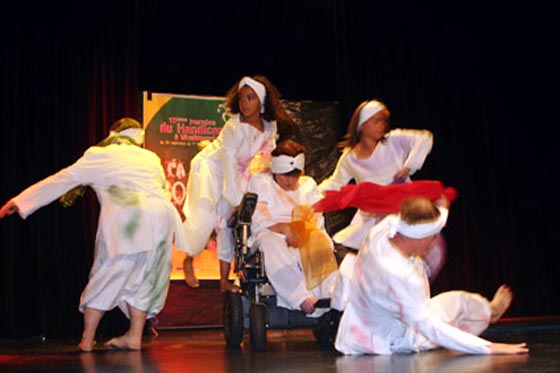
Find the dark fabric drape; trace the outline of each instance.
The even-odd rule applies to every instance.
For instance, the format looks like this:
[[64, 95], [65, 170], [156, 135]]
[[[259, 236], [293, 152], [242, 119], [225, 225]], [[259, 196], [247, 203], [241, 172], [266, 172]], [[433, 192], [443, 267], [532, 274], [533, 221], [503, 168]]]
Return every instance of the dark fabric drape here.
[[[34, 9], [27, 9], [22, 5], [19, 13], [29, 17], [14, 19], [3, 25], [4, 44], [2, 48], [2, 130], [0, 156], [2, 183], [0, 198], [4, 202], [28, 186], [72, 163], [89, 147], [108, 135], [108, 125], [123, 115], [138, 117], [137, 71], [138, 67], [138, 27], [134, 2], [116, 2], [108, 9], [101, 3], [92, 1], [78, 4], [33, 4]], [[75, 335], [81, 331], [81, 314], [76, 310], [80, 294], [86, 282], [91, 265], [99, 205], [90, 191], [75, 207], [65, 209], [55, 203], [43, 208], [24, 221], [13, 216], [0, 221], [1, 240], [0, 261], [0, 336]]]
[[[53, 4], [16, 4], [0, 26], [2, 32], [0, 169], [2, 180], [0, 199], [2, 203], [29, 185], [73, 162], [90, 146], [106, 136], [109, 124], [123, 115], [141, 117], [138, 101], [139, 91], [221, 95], [242, 75], [260, 73], [269, 77], [289, 101], [336, 101], [339, 105], [339, 135], [340, 139], [354, 108], [363, 100], [377, 98], [386, 102], [392, 113], [392, 126], [430, 129], [435, 135], [434, 148], [423, 168], [413, 178], [439, 180], [459, 190], [444, 233], [447, 243], [447, 263], [431, 288], [434, 294], [448, 289], [467, 289], [490, 297], [501, 283], [508, 283], [517, 294], [509, 316], [558, 314], [560, 310], [553, 223], [556, 219], [554, 131], [554, 82], [557, 63], [553, 51], [555, 24], [550, 11], [534, 3], [530, 10], [509, 4], [506, 10], [477, 0], [463, 5], [442, 3], [400, 4], [362, 0], [220, 2], [216, 1], [112, 1], [57, 2]], [[24, 221], [15, 216], [0, 220], [0, 337], [78, 335], [82, 325], [77, 303], [91, 266], [99, 206], [91, 192], [75, 206], [66, 210], [56, 204], [48, 205]]]

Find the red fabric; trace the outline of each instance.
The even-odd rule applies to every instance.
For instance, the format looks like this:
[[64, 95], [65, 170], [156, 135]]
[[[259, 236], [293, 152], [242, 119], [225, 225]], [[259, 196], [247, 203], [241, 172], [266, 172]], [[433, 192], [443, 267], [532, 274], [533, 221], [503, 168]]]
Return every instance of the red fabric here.
[[316, 203], [313, 207], [316, 212], [326, 212], [339, 210], [350, 207], [358, 208], [366, 212], [373, 213], [390, 213], [399, 212], [401, 203], [405, 199], [413, 197], [422, 197], [434, 200], [438, 199], [444, 194], [452, 203], [456, 198], [458, 193], [456, 189], [452, 187], [445, 187], [440, 181], [422, 180], [407, 183], [384, 186], [369, 182], [365, 182], [357, 184], [350, 184], [344, 187], [339, 191], [326, 191], [324, 198]]

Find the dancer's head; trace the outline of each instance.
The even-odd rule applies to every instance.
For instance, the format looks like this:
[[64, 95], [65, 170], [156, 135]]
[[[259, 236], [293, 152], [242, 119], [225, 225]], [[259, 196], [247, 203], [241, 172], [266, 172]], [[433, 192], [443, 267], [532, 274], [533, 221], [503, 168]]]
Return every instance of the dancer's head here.
[[404, 200], [401, 204], [400, 212], [397, 220], [395, 220], [392, 234], [400, 242], [399, 246], [407, 255], [416, 256], [425, 256], [438, 235], [446, 224], [448, 215], [448, 209], [444, 207], [440, 207], [434, 202], [426, 198], [410, 198]]
[[341, 147], [348, 147], [352, 148], [359, 143], [363, 137], [369, 138], [378, 141], [383, 141], [389, 129], [389, 123], [390, 113], [385, 104], [377, 100], [363, 101], [355, 110], [349, 123], [348, 128], [343, 141], [338, 145]]
[[303, 173], [305, 164], [305, 159], [304, 154], [305, 150], [304, 146], [290, 139], [280, 142], [272, 153], [272, 161], [271, 170], [275, 181], [282, 189], [289, 190], [296, 190], [298, 185], [299, 179]]
[[229, 89], [226, 95], [225, 105], [229, 112], [236, 114], [240, 113], [245, 116], [244, 109], [244, 103], [240, 108], [240, 100], [255, 99], [258, 101], [258, 105], [257, 112], [261, 114], [264, 119], [268, 121], [275, 120], [290, 120], [282, 107], [280, 101], [281, 95], [279, 91], [265, 76], [258, 75], [246, 76], [242, 78]]
[[144, 141], [144, 136], [145, 134], [141, 123], [134, 119], [130, 117], [124, 117], [119, 119], [112, 124], [110, 128], [110, 135], [112, 136], [116, 135], [129, 137], [138, 145], [142, 145]]

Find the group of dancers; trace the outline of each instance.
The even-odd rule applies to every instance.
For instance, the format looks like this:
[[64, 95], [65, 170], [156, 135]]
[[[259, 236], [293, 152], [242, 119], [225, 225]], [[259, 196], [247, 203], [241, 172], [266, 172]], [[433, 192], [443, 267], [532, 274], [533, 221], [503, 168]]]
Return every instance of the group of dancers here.
[[[220, 291], [240, 291], [238, 287], [229, 281], [230, 264], [234, 256], [234, 243], [226, 222], [247, 191], [259, 194], [258, 203], [253, 217], [251, 243], [263, 251], [267, 275], [278, 294], [278, 306], [302, 311], [310, 317], [318, 317], [326, 310], [316, 307], [317, 299], [332, 298], [332, 307], [343, 312], [334, 347], [343, 354], [385, 354], [422, 351], [442, 347], [466, 353], [528, 353], [527, 345], [494, 343], [477, 337], [489, 324], [497, 321], [509, 307], [514, 295], [507, 285], [501, 286], [491, 301], [477, 294], [460, 291], [446, 292], [431, 299], [425, 257], [445, 225], [452, 196], [439, 183], [415, 185], [409, 177], [421, 168], [432, 147], [433, 137], [428, 130], [389, 129], [390, 112], [385, 104], [377, 100], [366, 101], [356, 108], [341, 146], [342, 153], [332, 175], [319, 184], [304, 173], [306, 148], [294, 139], [295, 127], [282, 107], [278, 89], [265, 76], [245, 76], [233, 85], [226, 95], [226, 107], [232, 115], [216, 139], [199, 151], [191, 161], [183, 219], [170, 201], [168, 187], [159, 156], [142, 147], [144, 133], [141, 124], [133, 118], [123, 118], [114, 123], [106, 140], [90, 148], [73, 164], [31, 186], [7, 202], [0, 210], [0, 218], [17, 212], [23, 218], [77, 188], [90, 186], [101, 204], [94, 259], [88, 283], [82, 293], [79, 308], [84, 315], [84, 328], [78, 349], [85, 352], [94, 350], [97, 327], [105, 312], [118, 306], [130, 320], [129, 329], [121, 336], [110, 339], [104, 344], [111, 348], [141, 350], [144, 323], [162, 310], [168, 290], [172, 245], [185, 252], [185, 281], [191, 287], [199, 286], [191, 263], [215, 233], [220, 261]], [[321, 212], [340, 204], [351, 199], [358, 210], [348, 227], [329, 238]], [[339, 268], [333, 253], [334, 241], [355, 251], [345, 257]], [[371, 203], [372, 194], [382, 203]], [[347, 184], [353, 179], [356, 183], [351, 190]]]

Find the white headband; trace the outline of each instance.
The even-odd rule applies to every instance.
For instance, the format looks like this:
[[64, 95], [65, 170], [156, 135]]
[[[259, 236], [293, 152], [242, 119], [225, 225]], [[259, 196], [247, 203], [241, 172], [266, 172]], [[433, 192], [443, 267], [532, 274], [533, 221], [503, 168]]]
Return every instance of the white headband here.
[[373, 100], [371, 101], [370, 101], [361, 109], [358, 123], [357, 128], [358, 130], [363, 123], [364, 123], [373, 116], [379, 112], [386, 109], [386, 108], [383, 104], [378, 101], [374, 100]]
[[446, 224], [448, 216], [448, 209], [439, 207], [440, 215], [437, 220], [429, 223], [418, 224], [410, 225], [401, 220], [398, 216], [392, 222], [389, 237], [392, 238], [397, 232], [407, 237], [415, 239], [419, 239], [438, 234]]
[[287, 155], [273, 156], [271, 163], [271, 169], [272, 173], [277, 174], [283, 174], [291, 172], [295, 169], [304, 170], [305, 160], [304, 153], [301, 153], [294, 157], [292, 157]]
[[257, 95], [260, 101], [261, 105], [260, 113], [264, 113], [265, 108], [266, 88], [263, 84], [257, 81], [256, 80], [246, 76], [247, 77], [243, 77], [239, 83], [238, 88], [238, 92], [243, 86], [247, 85], [253, 89]]
[[112, 131], [111, 130], [110, 135], [116, 135], [125, 136], [130, 138], [134, 140], [138, 145], [142, 145], [144, 142], [144, 137], [145, 133], [143, 129], [139, 128], [127, 128], [127, 129], [117, 132]]

